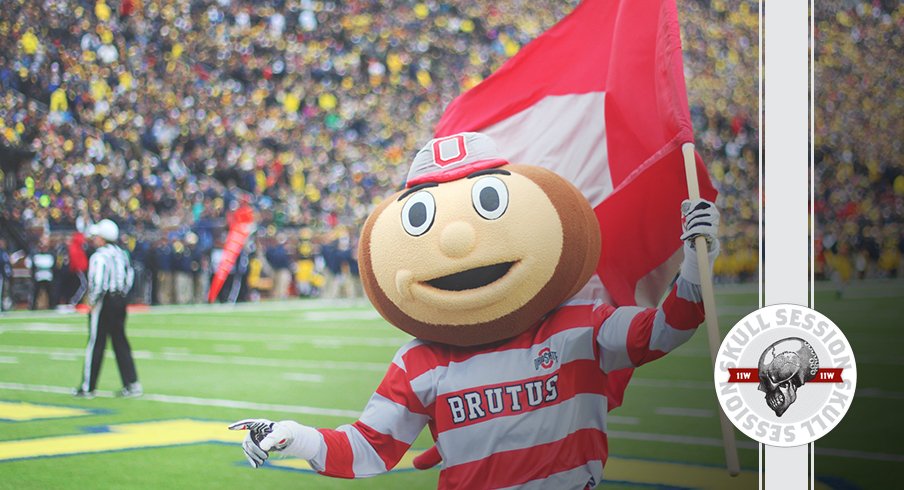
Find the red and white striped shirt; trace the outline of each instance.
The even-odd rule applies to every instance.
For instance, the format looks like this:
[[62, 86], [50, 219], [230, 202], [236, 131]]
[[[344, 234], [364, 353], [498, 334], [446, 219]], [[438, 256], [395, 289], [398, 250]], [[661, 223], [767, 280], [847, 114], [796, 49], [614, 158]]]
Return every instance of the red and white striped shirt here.
[[699, 287], [680, 277], [661, 308], [615, 307], [598, 302], [569, 301], [519, 336], [494, 344], [465, 348], [414, 340], [400, 349], [358, 421], [335, 429], [320, 429], [325, 444], [310, 464], [324, 475], [348, 478], [365, 477], [383, 473], [394, 467], [427, 424], [444, 462], [439, 479], [439, 488], [588, 488], [600, 483], [608, 452], [606, 420], [608, 410], [619, 404], [626, 377], [616, 371], [654, 361], [689, 339], [704, 317]]

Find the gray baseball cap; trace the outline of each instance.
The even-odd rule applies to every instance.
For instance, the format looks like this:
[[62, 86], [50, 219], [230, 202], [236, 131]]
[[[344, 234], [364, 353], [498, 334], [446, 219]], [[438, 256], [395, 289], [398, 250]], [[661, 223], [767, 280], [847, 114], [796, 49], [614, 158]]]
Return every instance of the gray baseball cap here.
[[464, 132], [448, 136], [434, 139], [428, 142], [417, 154], [412, 162], [407, 178], [406, 187], [410, 187], [427, 182], [446, 182], [465, 177], [475, 171], [498, 167], [510, 163], [501, 156], [495, 143], [490, 137], [482, 133], [470, 132]]

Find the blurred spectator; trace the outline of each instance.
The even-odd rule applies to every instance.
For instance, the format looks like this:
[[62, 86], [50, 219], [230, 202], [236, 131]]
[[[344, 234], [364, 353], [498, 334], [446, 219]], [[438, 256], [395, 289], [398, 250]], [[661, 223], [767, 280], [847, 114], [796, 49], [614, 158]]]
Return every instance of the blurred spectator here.
[[53, 287], [56, 265], [56, 257], [52, 250], [49, 238], [45, 236], [40, 241], [35, 251], [30, 257], [30, 265], [32, 272], [33, 287], [30, 306], [32, 310], [38, 309], [39, 303], [42, 309], [52, 308], [56, 306], [56, 302], [55, 291]]
[[140, 235], [136, 237], [125, 236], [124, 240], [131, 255], [132, 262], [134, 273], [134, 282], [131, 294], [131, 302], [150, 305], [155, 303], [153, 298], [156, 281], [151, 245], [146, 237]]
[[[249, 256], [249, 265], [246, 283], [249, 290], [249, 299], [252, 301], [259, 301], [263, 294], [273, 293], [273, 283], [272, 270], [266, 260], [265, 256], [260, 252], [255, 252]], [[261, 250], [260, 246], [256, 250]]]
[[283, 234], [279, 234], [276, 241], [266, 249], [266, 259], [273, 271], [273, 296], [279, 299], [284, 299], [288, 297], [290, 284], [292, 276], [292, 263], [286, 247], [287, 237]]
[[158, 304], [165, 305], [172, 304], [174, 300], [174, 264], [173, 247], [165, 237], [158, 240], [154, 253], [154, 262], [156, 271], [157, 281], [155, 292]]
[[193, 260], [192, 251], [185, 246], [182, 241], [178, 240], [173, 242], [172, 254], [173, 260], [173, 269], [175, 300], [175, 304], [187, 304], [192, 301], [194, 297], [193, 285]]
[[297, 293], [304, 297], [309, 297], [317, 295], [323, 287], [325, 282], [323, 275], [318, 272], [323, 269], [323, 260], [316, 245], [313, 240], [313, 234], [310, 228], [304, 227], [299, 234], [299, 240], [296, 252], [295, 277]]
[[356, 296], [355, 283], [358, 277], [353, 277], [352, 268], [353, 254], [351, 240], [347, 231], [340, 227], [335, 233], [335, 238], [329, 243], [323, 246], [323, 254], [328, 274], [323, 297], [333, 299], [342, 297], [347, 298], [352, 298]]
[[[309, 227], [324, 235], [338, 225], [357, 230], [375, 203], [401, 184], [410, 151], [427, 139], [443, 108], [454, 96], [478, 83], [520, 48], [571, 10], [577, 0], [470, 4], [455, 2], [274, 2], [198, 0], [185, 9], [160, 0], [85, 3], [72, 0], [53, 0], [39, 4], [18, 1], [4, 13], [11, 21], [0, 25], [0, 53], [4, 53], [0, 134], [9, 144], [35, 150], [37, 158], [19, 172], [14, 200], [25, 223], [56, 229], [74, 225], [82, 212], [96, 220], [101, 209], [114, 213], [125, 228], [171, 229], [195, 224], [205, 253], [213, 245], [208, 223], [221, 219], [241, 194], [251, 193], [261, 226]], [[740, 244], [721, 259], [733, 264], [725, 272], [736, 280], [757, 267], [742, 255], [756, 244], [755, 199], [751, 199], [756, 177], [756, 98], [756, 3], [749, 0], [736, 3], [684, 0], [680, 4], [690, 100], [701, 153], [713, 169], [725, 207], [740, 210], [736, 215], [726, 214], [726, 237]], [[397, 108], [406, 108], [406, 117], [398, 117]]]
[[823, 270], [818, 271], [821, 277], [834, 278], [838, 284], [865, 277], [900, 277], [900, 257], [904, 227], [904, 162], [900, 158], [904, 145], [904, 99], [899, 68], [904, 62], [904, 5], [899, 2], [852, 0], [830, 0], [819, 3], [815, 13], [816, 104], [815, 146], [816, 192], [814, 205], [817, 232], [821, 239], [825, 257]]
[[52, 294], [53, 299], [51, 307], [59, 307], [61, 302], [68, 301], [74, 291], [71, 287], [75, 280], [70, 270], [69, 263], [69, 255], [67, 239], [66, 235], [50, 235], [51, 245], [55, 258], [53, 271]]
[[12, 263], [7, 250], [6, 240], [0, 237], [0, 312], [1, 312], [8, 308], [7, 302], [6, 298], [9, 296], [9, 292], [7, 291], [9, 283], [12, 277]]
[[68, 260], [69, 270], [76, 283], [75, 291], [69, 299], [69, 304], [76, 305], [81, 302], [87, 289], [87, 280], [88, 258], [85, 249], [85, 236], [81, 233], [77, 231], [71, 235], [68, 245]]
[[[160, 0], [86, 1], [5, 2], [0, 27], [0, 144], [36, 153], [15, 172], [4, 206], [35, 238], [44, 231], [67, 232], [108, 212], [127, 230], [142, 230], [150, 241], [172, 229], [197, 233], [201, 258], [209, 256], [228, 210], [243, 196], [250, 196], [260, 229], [272, 226], [282, 233], [308, 226], [315, 238], [330, 235], [337, 226], [356, 231], [375, 204], [401, 184], [411, 152], [428, 139], [444, 107], [458, 94], [480, 82], [517, 51], [573, 8], [577, 0], [524, 2], [416, 2], [407, 0], [346, 2], [211, 0], [176, 3]], [[904, 7], [898, 2], [863, 0], [826, 0], [815, 5], [816, 109], [816, 234], [834, 236], [833, 260], [821, 261], [820, 277], [829, 277], [836, 266], [850, 269], [852, 278], [900, 276], [904, 206], [904, 174], [901, 161], [904, 108], [898, 67], [904, 63]], [[714, 268], [719, 280], [734, 282], [755, 279], [758, 267], [758, 3], [753, 1], [678, 0], [690, 110], [698, 148], [720, 193], [725, 248]], [[295, 275], [299, 294], [313, 294], [317, 287], [310, 278], [309, 255], [299, 254]], [[156, 254], [148, 253], [145, 266], [156, 271]]]
[[209, 275], [209, 259], [206, 253], [198, 242], [198, 235], [192, 232], [186, 234], [185, 245], [190, 251], [191, 256], [192, 288], [194, 294], [192, 301], [196, 303], [203, 303], [207, 301], [207, 295], [209, 284], [206, 279]]

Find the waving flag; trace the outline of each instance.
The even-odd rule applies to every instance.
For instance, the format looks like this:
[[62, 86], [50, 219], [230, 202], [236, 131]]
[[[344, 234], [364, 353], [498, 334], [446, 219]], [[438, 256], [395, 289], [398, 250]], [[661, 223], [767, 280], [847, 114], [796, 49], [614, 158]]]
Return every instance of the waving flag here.
[[254, 227], [254, 219], [253, 212], [249, 206], [241, 205], [229, 218], [229, 228], [222, 256], [212, 279], [208, 294], [208, 302], [214, 303], [228, 276], [233, 269]]
[[[567, 17], [526, 46], [483, 82], [450, 103], [435, 130], [437, 138], [463, 131], [478, 131], [490, 135], [509, 162], [545, 166], [571, 181], [585, 194], [596, 214], [602, 231], [602, 256], [597, 269], [604, 299], [616, 305], [656, 305], [679, 269], [680, 257], [680, 202], [688, 196], [680, 145], [694, 141], [684, 79], [676, 0], [585, 0]], [[702, 197], [714, 201], [716, 195], [698, 154], [697, 163]]]

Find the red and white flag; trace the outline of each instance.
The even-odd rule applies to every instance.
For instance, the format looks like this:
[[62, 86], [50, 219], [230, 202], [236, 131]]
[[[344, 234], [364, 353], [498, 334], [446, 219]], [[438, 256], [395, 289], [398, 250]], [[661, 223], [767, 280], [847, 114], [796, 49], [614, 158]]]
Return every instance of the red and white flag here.
[[[522, 49], [489, 78], [451, 102], [434, 131], [437, 137], [472, 130], [490, 135], [507, 161], [543, 166], [568, 179], [583, 192], [595, 210], [602, 231], [602, 255], [597, 270], [605, 299], [614, 305], [656, 305], [677, 273], [680, 260], [680, 203], [688, 194], [680, 146], [694, 139], [687, 101], [678, 21], [675, 0], [584, 0], [571, 14]], [[714, 201], [716, 194], [698, 154], [697, 167], [702, 197]]]

